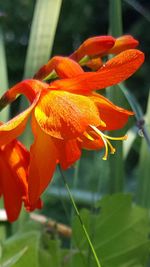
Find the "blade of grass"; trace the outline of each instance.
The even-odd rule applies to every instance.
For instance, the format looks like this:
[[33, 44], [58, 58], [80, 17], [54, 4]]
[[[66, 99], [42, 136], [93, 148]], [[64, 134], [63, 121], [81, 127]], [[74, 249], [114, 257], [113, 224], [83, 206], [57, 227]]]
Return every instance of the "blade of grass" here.
[[[61, 6], [62, 0], [37, 0], [36, 2], [33, 19], [31, 27], [29, 42], [26, 59], [25, 63], [24, 78], [31, 78], [40, 67], [47, 62], [51, 54], [55, 35], [57, 25]], [[31, 127], [27, 127], [27, 131], [26, 131], [25, 135], [22, 136], [22, 141], [28, 146], [29, 146], [32, 140], [32, 134], [30, 128]], [[25, 108], [27, 103], [25, 99], [22, 99], [21, 104], [21, 109]]]
[[87, 231], [83, 221], [81, 217], [78, 209], [75, 202], [69, 187], [65, 177], [62, 171], [60, 166], [59, 165], [59, 169], [65, 186], [69, 196], [71, 202], [75, 211], [75, 213], [77, 216], [79, 220], [84, 233], [86, 239], [88, 243], [91, 250], [93, 256], [95, 260], [97, 267], [101, 267], [101, 265], [96, 253], [95, 249], [93, 245], [89, 235]]
[[109, 0], [109, 30], [111, 34], [115, 37], [122, 35], [122, 30], [123, 26], [122, 25], [122, 5], [121, 0], [114, 0], [116, 1]]
[[36, 3], [33, 20], [32, 23], [30, 36], [28, 49], [27, 52], [27, 56], [25, 64], [25, 70], [24, 77], [27, 78], [32, 77], [35, 73], [40, 67], [41, 65], [45, 64], [48, 60], [50, 56], [52, 50], [55, 34], [59, 16], [61, 4], [62, 0], [37, 0]]
[[[6, 58], [5, 49], [3, 33], [1, 25], [0, 27], [0, 94], [3, 95], [3, 94], [6, 90], [8, 87], [8, 80], [7, 67]], [[6, 108], [0, 112], [0, 121], [2, 121], [4, 122], [8, 120], [9, 116], [9, 109], [8, 107]], [[6, 227], [2, 225], [0, 225], [0, 226], [1, 235], [3, 231], [4, 235], [5, 236]], [[1, 199], [0, 201], [0, 208], [4, 207], [3, 206], [3, 203]]]
[[[150, 189], [150, 150], [144, 138], [143, 137], [140, 153], [139, 165], [138, 172], [138, 179], [136, 196], [137, 202], [143, 206], [146, 207], [150, 208], [150, 199], [149, 195]], [[146, 119], [146, 125], [148, 125], [149, 135], [149, 139], [150, 137], [150, 92], [149, 95], [147, 106]]]
[[[123, 154], [123, 150], [122, 143], [120, 142], [115, 142], [116, 154], [109, 158], [110, 166], [110, 176], [109, 191], [110, 193], [119, 192], [123, 191], [124, 185], [124, 173]], [[122, 35], [122, 5], [120, 0], [116, 0], [114, 1], [110, 0], [109, 3], [109, 32], [112, 36], [116, 37]], [[107, 89], [107, 94], [110, 99], [116, 104], [120, 106], [124, 106], [124, 99], [122, 95], [122, 94], [118, 88], [118, 86], [113, 86], [113, 89], [112, 87]], [[120, 135], [121, 137], [122, 133], [123, 132], [119, 131], [117, 133], [118, 137]], [[114, 135], [115, 137], [115, 132]]]
[[140, 14], [148, 21], [150, 22], [150, 11], [149, 13], [148, 9], [144, 8], [137, 0], [123, 0], [134, 9]]
[[145, 125], [144, 116], [143, 112], [139, 104], [132, 93], [128, 90], [124, 84], [119, 84], [119, 86], [121, 90], [122, 91], [135, 114], [137, 128], [140, 130], [146, 141], [149, 148], [150, 151], [150, 138], [149, 134]]
[[[8, 87], [8, 78], [7, 71], [6, 58], [4, 42], [3, 33], [1, 26], [0, 28], [0, 71], [1, 69], [0, 74], [0, 88], [1, 92], [0, 93], [1, 95], [5, 92]], [[7, 121], [9, 116], [9, 110], [8, 108], [1, 111], [0, 120], [5, 121]]]

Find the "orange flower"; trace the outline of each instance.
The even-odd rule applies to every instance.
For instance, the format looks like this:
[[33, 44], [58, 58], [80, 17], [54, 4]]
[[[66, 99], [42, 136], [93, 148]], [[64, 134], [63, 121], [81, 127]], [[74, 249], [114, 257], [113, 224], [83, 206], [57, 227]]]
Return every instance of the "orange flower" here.
[[24, 93], [32, 104], [27, 110], [0, 127], [0, 145], [6, 143], [21, 134], [24, 129], [29, 114], [32, 114], [32, 129], [34, 136], [34, 142], [31, 147], [30, 153], [29, 176], [28, 185], [29, 183], [29, 196], [30, 204], [33, 205], [38, 201], [39, 197], [51, 180], [57, 163], [58, 163], [65, 169], [81, 157], [81, 148], [90, 149], [100, 149], [105, 147], [105, 153], [103, 159], [107, 159], [109, 147], [112, 154], [116, 151], [109, 141], [114, 139], [121, 140], [126, 139], [126, 136], [119, 138], [114, 138], [104, 134], [103, 130], [114, 130], [122, 128], [127, 122], [129, 116], [134, 114], [115, 105], [102, 96], [92, 91], [94, 90], [104, 88], [120, 82], [126, 79], [130, 76], [137, 70], [144, 60], [144, 56], [142, 52], [133, 49], [125, 51], [110, 60], [97, 72], [84, 72], [80, 66], [74, 61], [68, 58], [58, 57], [53, 60], [53, 66], [60, 79], [49, 84], [35, 80], [27, 80], [18, 84], [5, 93], [1, 100], [1, 103], [7, 103], [13, 101], [17, 94]]
[[0, 149], [0, 171], [1, 169], [0, 178], [0, 196], [3, 196], [4, 200], [4, 204], [6, 211], [8, 219], [11, 222], [17, 219], [21, 209], [22, 203], [23, 201], [27, 210], [31, 210], [35, 208], [41, 208], [41, 203], [39, 199], [34, 207], [31, 207], [29, 203], [28, 196], [28, 188], [27, 177], [29, 161], [29, 153], [25, 148], [19, 141], [15, 140], [12, 141], [12, 142], [6, 145], [1, 146]]

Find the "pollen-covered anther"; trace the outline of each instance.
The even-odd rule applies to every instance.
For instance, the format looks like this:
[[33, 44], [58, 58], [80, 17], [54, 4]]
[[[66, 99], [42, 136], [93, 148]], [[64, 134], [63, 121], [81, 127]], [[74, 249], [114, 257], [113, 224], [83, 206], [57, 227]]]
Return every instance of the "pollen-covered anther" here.
[[127, 135], [126, 135], [119, 137], [114, 137], [106, 135], [102, 132], [96, 127], [92, 125], [89, 126], [95, 131], [95, 133], [99, 136], [100, 136], [104, 144], [105, 148], [105, 153], [102, 159], [105, 160], [107, 160], [108, 156], [108, 150], [109, 152], [108, 148], [110, 149], [110, 153], [113, 154], [117, 151], [116, 150], [112, 145], [109, 140], [114, 140], [118, 141], [121, 140], [125, 140], [127, 139]]

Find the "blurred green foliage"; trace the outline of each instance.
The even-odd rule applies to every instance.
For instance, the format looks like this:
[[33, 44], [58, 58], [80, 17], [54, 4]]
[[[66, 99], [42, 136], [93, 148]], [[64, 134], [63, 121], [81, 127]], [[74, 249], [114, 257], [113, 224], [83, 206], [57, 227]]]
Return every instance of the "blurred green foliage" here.
[[[112, 267], [119, 267], [124, 266], [128, 267], [145, 266], [148, 258], [150, 242], [148, 237], [149, 233], [149, 228], [148, 215], [146, 210], [137, 206], [133, 206], [131, 198], [129, 195], [117, 194], [113, 196], [107, 196], [95, 204], [95, 208], [90, 212], [84, 209], [81, 213], [82, 218], [91, 237], [98, 256], [103, 266]], [[73, 221], [73, 233], [71, 238], [73, 239], [73, 245], [71, 249], [62, 247], [62, 241], [58, 240], [57, 226], [55, 234], [46, 230], [47, 229], [46, 224], [42, 227], [35, 222], [27, 221], [24, 225], [23, 229], [5, 241], [2, 246], [1, 266], [6, 267], [11, 266], [22, 267], [26, 266], [43, 267], [53, 266], [54, 267], [64, 266], [68, 267], [83, 266], [96, 266], [79, 222], [76, 217]], [[35, 231], [31, 231], [31, 227]]]

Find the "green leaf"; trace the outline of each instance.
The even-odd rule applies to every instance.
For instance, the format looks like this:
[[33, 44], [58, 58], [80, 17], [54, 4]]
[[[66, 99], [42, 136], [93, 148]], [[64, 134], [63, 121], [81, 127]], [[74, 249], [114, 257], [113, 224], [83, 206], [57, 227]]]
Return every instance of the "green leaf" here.
[[[147, 211], [144, 209], [134, 205], [132, 205], [131, 196], [122, 194], [116, 194], [116, 195], [104, 197], [96, 206], [95, 214], [90, 214], [89, 210], [82, 210], [81, 215], [84, 222], [87, 230], [92, 240], [94, 247], [103, 267], [114, 267], [127, 266], [125, 267], [134, 266], [144, 266], [147, 260], [148, 255], [149, 251], [149, 247], [150, 243], [148, 239], [148, 233], [149, 229]], [[88, 245], [79, 222], [77, 218], [75, 218], [73, 226], [73, 237], [76, 248], [74, 248], [74, 256], [72, 257], [73, 267], [80, 261], [80, 266], [95, 266], [94, 260], [92, 259]], [[71, 266], [69, 261], [67, 266]], [[80, 250], [82, 251], [82, 256], [80, 251]]]
[[49, 267], [50, 266], [51, 258], [50, 254], [47, 250], [43, 249], [40, 249], [39, 252], [39, 262], [41, 267]]
[[149, 22], [150, 22], [150, 14], [149, 10], [144, 7], [144, 5], [140, 4], [139, 1], [135, 0], [125, 0], [126, 4], [127, 3], [135, 10], [141, 15]]
[[43, 267], [48, 267], [50, 266], [57, 267], [61, 266], [61, 256], [60, 241], [57, 239], [51, 239], [51, 235], [49, 233], [45, 233], [42, 237], [41, 247], [39, 252], [40, 266]]
[[[62, 0], [37, 0], [36, 2], [34, 14], [31, 29], [27, 54], [25, 63], [24, 78], [31, 78], [41, 66], [47, 62], [51, 54], [55, 35], [57, 25], [60, 11], [61, 5]], [[31, 131], [31, 126], [30, 128], [28, 124], [27, 126], [27, 130], [20, 139], [25, 143], [25, 145], [29, 147], [32, 141], [33, 141], [33, 137]], [[27, 103], [26, 99], [22, 98], [21, 101], [21, 110], [23, 110], [27, 107]]]
[[[14, 266], [17, 267], [23, 267], [30, 266], [39, 267], [39, 256], [38, 252], [39, 248], [39, 243], [40, 235], [38, 232], [34, 231], [23, 234], [17, 234], [7, 240], [3, 245], [2, 264], [3, 264], [8, 261], [16, 255], [20, 256]], [[21, 251], [25, 250], [26, 247], [26, 252], [21, 255], [20, 252]]]
[[[136, 121], [138, 127], [134, 127], [134, 137], [132, 131], [132, 140], [133, 142], [136, 137], [137, 133], [139, 132], [139, 130], [145, 139], [150, 150], [150, 136], [146, 126], [144, 124], [144, 115], [142, 110], [139, 104], [134, 96], [128, 89], [124, 84], [120, 84], [118, 85], [126, 98], [127, 99], [130, 106], [135, 114], [135, 119], [136, 117], [137, 123]], [[132, 141], [130, 144], [130, 148], [132, 143]], [[128, 149], [129, 151], [129, 148]]]
[[28, 49], [27, 52], [27, 56], [25, 66], [25, 70], [24, 77], [27, 78], [32, 77], [39, 68], [48, 61], [49, 58], [52, 50], [58, 19], [62, 0], [37, 0], [36, 3], [33, 20], [31, 28], [31, 30]]
[[21, 257], [26, 253], [27, 249], [27, 247], [25, 247], [25, 248], [21, 250], [21, 251], [16, 254], [11, 258], [4, 262], [1, 267], [10, 267], [15, 265], [13, 264], [16, 264]]
[[[138, 172], [138, 177], [137, 192], [136, 196], [137, 200], [137, 202], [145, 207], [150, 207], [150, 200], [149, 196], [150, 188], [150, 181], [149, 177], [150, 171], [150, 148], [147, 143], [145, 139], [146, 138], [143, 138], [140, 153], [140, 158]], [[145, 125], [147, 126], [148, 133], [150, 138], [150, 115], [150, 94], [149, 92], [149, 97], [148, 99], [146, 116], [146, 121]]]
[[[117, 151], [114, 156], [109, 158], [110, 168], [110, 181], [109, 192], [112, 193], [119, 192], [123, 191], [124, 185], [124, 168], [123, 155], [123, 151], [122, 142], [114, 142], [116, 150]], [[122, 4], [121, 0], [114, 0], [116, 1], [109, 0], [109, 34], [110, 34], [115, 37], [122, 35]], [[108, 98], [117, 105], [122, 106], [120, 105], [124, 106], [124, 97], [122, 93], [119, 91], [117, 86], [113, 86], [113, 87], [107, 89], [107, 94]], [[121, 136], [122, 135], [122, 131], [118, 131], [117, 134]], [[112, 134], [115, 136], [115, 133]]]
[[[8, 82], [6, 62], [5, 48], [4, 43], [3, 33], [1, 27], [0, 28], [0, 71], [1, 69], [0, 74], [0, 91], [1, 89], [0, 94], [2, 95], [8, 87]], [[10, 109], [6, 108], [2, 111], [1, 110], [0, 119], [2, 121], [6, 121], [8, 118], [9, 114], [9, 110]]]
[[120, 0], [114, 0], [116, 1], [109, 0], [109, 23], [110, 27], [109, 30], [111, 34], [115, 37], [120, 37], [118, 36], [122, 35], [122, 27], [123, 29], [122, 22], [122, 1]]

